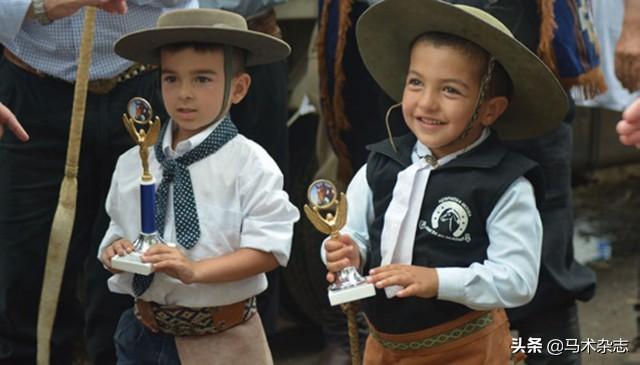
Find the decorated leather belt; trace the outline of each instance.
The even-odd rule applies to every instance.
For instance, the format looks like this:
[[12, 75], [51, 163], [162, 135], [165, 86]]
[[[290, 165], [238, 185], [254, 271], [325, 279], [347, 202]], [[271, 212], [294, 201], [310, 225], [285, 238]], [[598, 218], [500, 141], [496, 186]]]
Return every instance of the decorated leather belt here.
[[142, 323], [155, 321], [160, 331], [164, 333], [176, 336], [197, 336], [222, 332], [228, 329], [244, 322], [250, 319], [256, 311], [256, 298], [252, 297], [248, 299], [237, 303], [223, 306], [198, 308], [190, 308], [178, 306], [163, 306], [153, 302], [148, 302], [138, 299], [136, 300], [134, 309], [136, 316]]
[[477, 332], [489, 326], [493, 321], [493, 317], [492, 312], [478, 312], [479, 315], [455, 327], [431, 336], [420, 337], [419, 335], [406, 341], [397, 339], [398, 335], [391, 335], [377, 331], [369, 322], [369, 330], [371, 335], [380, 345], [389, 350], [396, 351], [414, 351], [424, 349], [432, 348], [458, 340]]
[[[157, 66], [137, 64], [135, 64], [118, 75], [108, 79], [98, 79], [89, 81], [88, 88], [89, 91], [95, 94], [107, 94], [119, 83], [126, 81], [144, 73], [153, 70]], [[3, 52], [4, 58], [19, 68], [27, 72], [35, 75], [39, 77], [51, 77], [57, 79], [56, 77], [48, 75], [34, 68], [23, 61], [17, 56], [5, 48]]]
[[277, 23], [277, 20], [275, 12], [273, 8], [269, 8], [269, 9], [247, 18], [247, 24], [249, 29], [255, 31], [270, 35], [277, 38], [282, 39], [282, 35], [281, 30]]

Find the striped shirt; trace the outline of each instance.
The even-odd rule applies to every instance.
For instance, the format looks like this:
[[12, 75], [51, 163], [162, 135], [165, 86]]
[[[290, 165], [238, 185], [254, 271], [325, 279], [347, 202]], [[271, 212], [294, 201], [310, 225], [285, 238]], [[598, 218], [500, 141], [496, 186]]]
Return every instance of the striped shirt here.
[[287, 0], [200, 0], [200, 8], [207, 8], [221, 9], [225, 10], [235, 12], [245, 17], [249, 17], [274, 6], [285, 2]]
[[[56, 20], [51, 24], [44, 26], [26, 16], [32, 0], [0, 0], [4, 3], [0, 6], [0, 42], [23, 61], [41, 72], [71, 82], [75, 80], [77, 69], [77, 60], [82, 33], [84, 12], [82, 9], [74, 15]], [[132, 63], [116, 55], [113, 51], [113, 43], [123, 35], [141, 29], [154, 27], [159, 16], [167, 10], [182, 8], [198, 8], [198, 0], [128, 0], [128, 12], [124, 15], [111, 14], [101, 10], [97, 13], [90, 79], [112, 78], [130, 67]]]

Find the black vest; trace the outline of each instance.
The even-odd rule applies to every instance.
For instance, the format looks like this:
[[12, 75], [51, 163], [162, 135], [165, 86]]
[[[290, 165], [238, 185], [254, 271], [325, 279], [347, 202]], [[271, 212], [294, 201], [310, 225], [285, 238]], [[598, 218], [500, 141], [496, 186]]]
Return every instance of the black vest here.
[[[488, 218], [497, 202], [511, 184], [521, 176], [525, 176], [534, 185], [538, 206], [543, 199], [543, 178], [541, 168], [531, 160], [507, 150], [493, 133], [488, 138], [475, 148], [431, 172], [421, 210], [416, 233], [412, 265], [429, 267], [469, 267], [472, 263], [485, 261], [489, 241], [485, 226]], [[414, 297], [401, 299], [397, 298], [387, 299], [384, 290], [377, 290], [377, 295], [365, 301], [364, 308], [370, 321], [380, 331], [388, 333], [403, 333], [421, 330], [452, 320], [470, 311], [467, 306], [447, 301]], [[367, 164], [367, 180], [373, 195], [374, 219], [369, 229], [371, 248], [367, 260], [368, 268], [379, 266], [381, 262], [380, 239], [386, 210], [391, 201], [398, 173], [411, 164], [411, 154], [417, 138], [409, 134], [395, 139], [399, 152], [394, 152], [387, 140], [367, 147], [371, 152]]]

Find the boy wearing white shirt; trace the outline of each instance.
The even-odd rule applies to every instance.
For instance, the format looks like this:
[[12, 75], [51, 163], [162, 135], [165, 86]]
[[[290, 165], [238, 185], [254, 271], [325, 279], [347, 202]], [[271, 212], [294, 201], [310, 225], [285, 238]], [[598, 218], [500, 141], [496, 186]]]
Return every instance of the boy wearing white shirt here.
[[283, 177], [276, 164], [259, 145], [239, 134], [228, 115], [230, 105], [240, 102], [250, 86], [250, 79], [243, 66], [262, 64], [285, 58], [290, 51], [287, 44], [271, 36], [247, 30], [246, 22], [241, 16], [221, 10], [195, 9], [168, 13], [159, 18], [157, 28], [132, 33], [120, 39], [115, 46], [116, 53], [126, 58], [141, 62], [160, 65], [163, 102], [171, 120], [162, 127], [159, 139], [149, 156], [149, 171], [159, 183], [157, 191], [156, 225], [164, 240], [178, 245], [153, 245], [142, 257], [142, 261], [151, 263], [155, 273], [150, 278], [117, 271], [111, 268], [111, 257], [133, 251], [132, 242], [138, 234], [139, 200], [140, 161], [135, 147], [122, 155], [117, 164], [106, 206], [112, 221], [99, 249], [99, 258], [114, 275], [107, 281], [111, 291], [133, 295], [136, 299], [135, 310], [128, 310], [122, 315], [115, 338], [119, 364], [229, 363], [238, 356], [248, 363], [268, 364], [272, 362], [259, 317], [255, 311], [255, 296], [266, 289], [267, 283], [264, 273], [288, 262], [293, 224], [300, 216], [282, 189]]
[[[363, 304], [370, 326], [364, 357], [364, 364], [508, 364], [511, 358], [509, 325], [503, 308], [523, 305], [533, 298], [537, 284], [543, 227], [535, 204], [541, 201], [543, 184], [541, 170], [535, 163], [506, 149], [497, 138], [515, 139], [533, 137], [551, 129], [561, 121], [567, 110], [567, 98], [560, 84], [539, 59], [515, 39], [503, 24], [482, 10], [466, 6], [454, 6], [437, 0], [387, 0], [374, 5], [363, 14], [357, 25], [357, 39], [364, 62], [374, 78], [388, 94], [401, 102], [401, 116], [412, 133], [369, 146], [371, 153], [367, 162], [353, 178], [347, 192], [350, 207], [347, 222], [338, 240], [327, 240], [324, 245], [328, 281], [333, 282], [336, 272], [349, 265], [371, 269], [369, 280], [382, 290]], [[392, 26], [384, 26], [390, 19], [403, 19]], [[387, 120], [399, 117], [391, 107]]]

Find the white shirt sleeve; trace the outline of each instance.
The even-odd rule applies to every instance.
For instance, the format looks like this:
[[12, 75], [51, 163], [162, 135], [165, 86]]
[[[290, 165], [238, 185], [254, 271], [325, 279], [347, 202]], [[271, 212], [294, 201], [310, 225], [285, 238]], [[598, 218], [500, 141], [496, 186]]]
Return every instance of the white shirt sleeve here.
[[536, 207], [535, 197], [532, 184], [525, 177], [519, 177], [507, 190], [499, 200], [490, 215], [486, 223], [489, 242], [486, 261], [474, 264], [466, 268], [436, 268], [439, 280], [438, 299], [456, 302], [477, 310], [484, 310], [499, 307], [509, 308], [524, 305], [532, 299], [537, 287], [542, 241], [542, 225], [539, 213]]
[[26, 16], [32, 0], [2, 0], [2, 4], [0, 7], [0, 43], [6, 44], [14, 40], [19, 32], [24, 21], [26, 21]]
[[[341, 233], [348, 235], [358, 246], [362, 264], [367, 256], [370, 246], [368, 229], [374, 217], [372, 193], [368, 184], [366, 177], [366, 169], [367, 165], [365, 163], [358, 171], [352, 179], [348, 186], [346, 195], [348, 204], [347, 222], [345, 226], [341, 229]], [[323, 243], [321, 246], [321, 258], [326, 265], [326, 254]]]
[[290, 256], [291, 244], [294, 223], [299, 220], [299, 211], [289, 200], [288, 194], [283, 190], [283, 176], [275, 163], [262, 148], [255, 150], [255, 158], [251, 158], [242, 170], [241, 175], [238, 179], [243, 184], [239, 187], [243, 214], [240, 242], [240, 248], [249, 248], [272, 253], [281, 266], [286, 266]]

